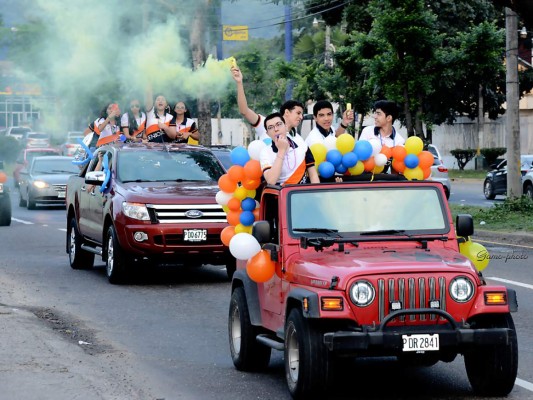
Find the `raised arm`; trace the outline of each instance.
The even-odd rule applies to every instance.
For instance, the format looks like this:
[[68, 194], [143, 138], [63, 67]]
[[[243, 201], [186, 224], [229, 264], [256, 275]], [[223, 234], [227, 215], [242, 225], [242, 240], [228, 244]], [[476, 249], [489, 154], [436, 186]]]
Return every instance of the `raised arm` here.
[[237, 97], [239, 112], [249, 123], [253, 125], [257, 124], [259, 119], [259, 115], [248, 107], [248, 105], [243, 85], [243, 76], [241, 71], [237, 68], [232, 68], [231, 70], [233, 78], [236, 82], [237, 86]]

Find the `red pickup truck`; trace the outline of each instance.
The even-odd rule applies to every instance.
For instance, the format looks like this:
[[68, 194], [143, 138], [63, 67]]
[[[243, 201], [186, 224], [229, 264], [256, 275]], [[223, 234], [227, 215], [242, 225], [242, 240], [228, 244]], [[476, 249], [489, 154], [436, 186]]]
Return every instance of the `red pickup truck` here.
[[458, 354], [463, 354], [469, 382], [477, 394], [503, 397], [512, 390], [517, 374], [518, 358], [517, 337], [511, 313], [517, 310], [516, 292], [503, 286], [488, 285], [469, 259], [459, 252], [459, 238], [473, 235], [473, 221], [470, 215], [458, 215], [454, 224], [442, 185], [438, 182], [401, 180], [391, 175], [375, 176], [373, 181], [348, 182], [277, 186], [267, 186], [262, 193], [259, 219], [254, 224], [252, 233], [275, 265], [275, 272], [267, 282], [253, 282], [248, 273], [255, 259], [239, 260], [233, 278], [228, 324], [230, 350], [235, 368], [245, 371], [256, 371], [268, 367], [272, 349], [284, 351], [285, 373], [288, 388], [294, 398], [323, 398], [332, 389], [335, 376], [347, 358], [395, 356], [403, 363], [430, 366], [440, 361], [452, 362]]
[[66, 197], [67, 219], [66, 249], [72, 269], [92, 268], [95, 255], [99, 255], [106, 263], [107, 277], [111, 283], [120, 283], [126, 278], [134, 260], [143, 260], [179, 264], [225, 264], [229, 277], [235, 271], [235, 261], [231, 256], [227, 247], [221, 242], [220, 233], [227, 225], [225, 213], [215, 199], [218, 188], [217, 180], [224, 172], [222, 165], [208, 149], [198, 146], [147, 143], [143, 144], [114, 144], [98, 148], [93, 158], [77, 176], [73, 176], [68, 180]]

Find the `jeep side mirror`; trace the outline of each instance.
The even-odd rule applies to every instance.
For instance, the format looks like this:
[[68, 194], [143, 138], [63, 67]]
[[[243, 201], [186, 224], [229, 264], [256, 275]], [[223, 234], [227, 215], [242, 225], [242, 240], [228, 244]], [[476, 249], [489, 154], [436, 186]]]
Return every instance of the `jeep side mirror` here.
[[252, 236], [256, 238], [259, 243], [262, 244], [267, 243], [271, 241], [271, 234], [270, 225], [268, 221], [257, 221], [253, 223], [252, 232]]
[[85, 182], [86, 184], [97, 185], [102, 185], [104, 181], [106, 176], [106, 172], [104, 171], [91, 171], [86, 174], [85, 178]]
[[474, 232], [474, 228], [473, 219], [471, 215], [467, 214], [458, 214], [456, 218], [456, 231], [458, 236], [467, 237], [471, 236]]

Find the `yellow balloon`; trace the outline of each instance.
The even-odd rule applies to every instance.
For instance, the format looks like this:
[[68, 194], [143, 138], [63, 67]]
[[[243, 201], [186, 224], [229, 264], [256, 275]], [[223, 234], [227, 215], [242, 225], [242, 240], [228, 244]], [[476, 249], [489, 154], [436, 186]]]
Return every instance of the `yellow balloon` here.
[[321, 143], [316, 143], [312, 145], [311, 144], [310, 148], [315, 160], [315, 164], [317, 165], [324, 161], [326, 159], [327, 149], [325, 145]]
[[256, 193], [256, 189], [252, 189], [247, 191], [247, 197], [249, 197], [253, 199], [254, 197], [255, 199]]
[[227, 213], [229, 211], [229, 207], [227, 205], [223, 205], [222, 208], [225, 213]]
[[384, 166], [375, 166], [373, 170], [373, 173], [376, 174], [380, 173], [384, 170]]
[[358, 161], [356, 165], [355, 166], [348, 169], [351, 175], [359, 175], [363, 173], [364, 171], [364, 165], [362, 161]]
[[410, 136], [406, 141], [404, 146], [406, 150], [407, 154], [413, 154], [418, 155], [423, 149], [423, 142], [419, 137], [415, 136]]
[[235, 189], [233, 197], [234, 197], [242, 201], [242, 200], [248, 196], [248, 190], [245, 188], [241, 186], [240, 186]]
[[472, 242], [469, 248], [469, 258], [472, 262], [478, 271], [483, 271], [488, 265], [490, 260], [488, 252], [484, 246], [478, 243]]
[[343, 155], [351, 151], [353, 151], [355, 144], [355, 138], [351, 135], [347, 133], [345, 133], [338, 136], [336, 142], [336, 147]]
[[252, 225], [248, 226], [246, 226], [244, 225], [240, 223], [236, 225], [234, 229], [235, 233], [235, 234], [240, 233], [247, 233], [251, 234], [252, 230]]
[[415, 167], [417, 168], [405, 168], [404, 172], [403, 173], [405, 177], [409, 180], [423, 180], [424, 175], [423, 170], [419, 167]]

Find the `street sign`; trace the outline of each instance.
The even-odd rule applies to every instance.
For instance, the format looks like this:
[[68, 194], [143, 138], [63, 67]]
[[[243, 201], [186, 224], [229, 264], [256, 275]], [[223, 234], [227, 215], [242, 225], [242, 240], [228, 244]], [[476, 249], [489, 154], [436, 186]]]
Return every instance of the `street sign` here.
[[223, 40], [228, 41], [248, 41], [248, 26], [223, 25]]

